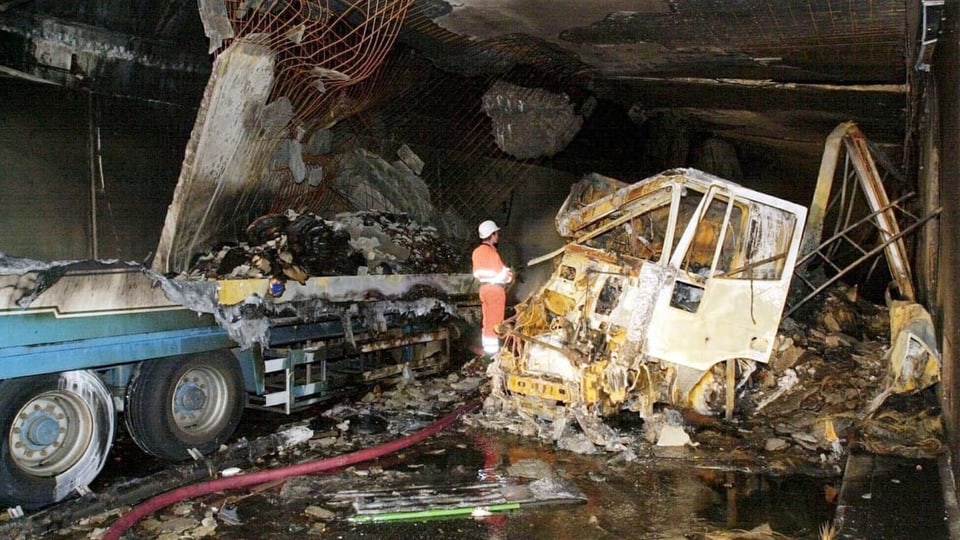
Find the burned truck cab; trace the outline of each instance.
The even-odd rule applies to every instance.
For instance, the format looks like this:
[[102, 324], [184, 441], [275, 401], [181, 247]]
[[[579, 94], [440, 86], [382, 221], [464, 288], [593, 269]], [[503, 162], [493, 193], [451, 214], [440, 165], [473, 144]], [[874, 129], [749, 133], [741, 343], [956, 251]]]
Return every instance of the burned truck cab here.
[[646, 416], [657, 402], [693, 408], [707, 415], [730, 403], [734, 382], [749, 375], [756, 363], [769, 361], [799, 250], [807, 209], [694, 169], [674, 169], [631, 185], [593, 173], [575, 184], [557, 216], [557, 230], [569, 242], [552, 258], [556, 267], [544, 286], [516, 307], [516, 315], [504, 324], [504, 345], [494, 367], [494, 392], [527, 411], [549, 418], [560, 408], [583, 408], [605, 415], [627, 408]]

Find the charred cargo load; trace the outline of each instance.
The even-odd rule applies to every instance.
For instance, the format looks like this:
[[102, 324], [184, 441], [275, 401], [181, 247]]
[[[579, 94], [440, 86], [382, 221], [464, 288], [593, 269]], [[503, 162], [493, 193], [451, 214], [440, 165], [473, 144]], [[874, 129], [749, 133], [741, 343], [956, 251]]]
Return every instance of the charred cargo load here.
[[549, 418], [557, 412], [556, 405], [582, 407], [605, 415], [626, 408], [648, 415], [657, 401], [709, 412], [733, 396], [727, 388], [770, 358], [799, 251], [807, 210], [803, 207], [694, 169], [675, 169], [630, 185], [595, 173], [576, 184], [556, 217], [557, 229], [569, 242], [561, 249], [552, 274], [544, 286], [517, 307], [516, 312], [503, 329], [506, 340], [492, 371], [495, 377], [494, 392], [512, 398], [519, 408]]

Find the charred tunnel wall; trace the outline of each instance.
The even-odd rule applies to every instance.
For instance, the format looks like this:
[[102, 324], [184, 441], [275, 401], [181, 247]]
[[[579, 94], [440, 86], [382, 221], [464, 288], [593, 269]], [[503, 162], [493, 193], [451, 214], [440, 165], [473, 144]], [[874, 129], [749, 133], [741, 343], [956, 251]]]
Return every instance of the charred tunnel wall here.
[[[155, 249], [182, 160], [196, 111], [185, 108], [152, 107], [141, 102], [93, 96], [84, 91], [0, 78], [0, 212], [0, 253], [48, 261], [92, 257], [95, 231], [98, 257], [143, 260]], [[98, 143], [100, 151], [91, 153], [91, 142]], [[96, 207], [96, 227], [91, 216]]]
[[10, 255], [47, 259], [54, 256], [62, 258], [77, 258], [86, 256], [89, 245], [89, 183], [85, 156], [87, 146], [79, 96], [59, 88], [16, 82], [4, 78], [0, 84], [0, 186], [3, 195], [0, 199], [0, 227], [3, 231], [0, 251]]
[[957, 459], [960, 454], [960, 436], [958, 426], [960, 419], [960, 369], [957, 364], [957, 345], [960, 341], [960, 287], [957, 277], [960, 266], [960, 177], [960, 4], [948, 1], [945, 5], [946, 21], [937, 47], [934, 68], [937, 99], [934, 108], [939, 112], [940, 199], [943, 209], [940, 217], [939, 256], [938, 271], [939, 281], [934, 302], [941, 331], [941, 351], [943, 359], [942, 384], [942, 398], [946, 427], [953, 459], [952, 465], [955, 479], [960, 477], [960, 466]]

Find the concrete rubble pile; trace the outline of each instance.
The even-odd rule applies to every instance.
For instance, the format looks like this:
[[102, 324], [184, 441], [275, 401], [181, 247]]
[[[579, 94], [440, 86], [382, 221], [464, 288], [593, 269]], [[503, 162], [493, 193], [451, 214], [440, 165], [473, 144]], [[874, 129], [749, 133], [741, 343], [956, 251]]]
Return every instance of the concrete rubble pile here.
[[362, 212], [340, 214], [331, 220], [309, 213], [301, 214], [289, 209], [285, 214], [265, 215], [253, 221], [246, 230], [246, 241], [233, 245], [225, 245], [215, 252], [199, 257], [189, 273], [189, 278], [232, 279], [273, 277], [282, 281], [290, 280], [301, 282], [312, 276], [441, 273], [462, 273], [469, 267], [465, 248], [446, 239], [434, 227], [424, 226], [402, 213]]
[[642, 420], [629, 410], [604, 420], [576, 407], [551, 422], [525, 412], [499, 396], [489, 396], [484, 411], [468, 416], [469, 424], [547, 440], [563, 449], [583, 454], [610, 454], [613, 460], [679, 459], [774, 474], [801, 473], [819, 475], [839, 475], [846, 454], [860, 450], [916, 458], [936, 457], [946, 448], [935, 385], [907, 393], [889, 393], [890, 320], [889, 309], [863, 299], [854, 288], [839, 283], [796, 317], [783, 319], [770, 362], [759, 367], [738, 389], [736, 417], [731, 421], [667, 405], [658, 406], [654, 414]]
[[451, 209], [442, 211], [434, 206], [430, 188], [421, 176], [426, 163], [404, 143], [396, 151], [397, 158], [391, 161], [367, 149], [357, 148], [339, 155], [334, 177], [329, 187], [353, 208], [397, 214], [406, 214], [414, 221], [433, 224], [453, 237], [462, 238], [472, 238], [473, 227], [469, 226], [460, 215]]

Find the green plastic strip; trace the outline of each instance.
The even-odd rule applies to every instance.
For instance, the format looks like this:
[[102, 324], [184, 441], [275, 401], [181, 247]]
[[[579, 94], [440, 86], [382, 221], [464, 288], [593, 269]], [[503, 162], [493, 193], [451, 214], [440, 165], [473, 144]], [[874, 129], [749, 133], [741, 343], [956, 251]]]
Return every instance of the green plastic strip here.
[[443, 517], [470, 515], [477, 510], [487, 511], [492, 513], [505, 511], [516, 510], [520, 508], [520, 503], [503, 503], [486, 506], [470, 507], [465, 507], [405, 512], [391, 512], [380, 514], [371, 514], [359, 515], [351, 517], [349, 521], [359, 523], [384, 522], [391, 521], [425, 519]]

